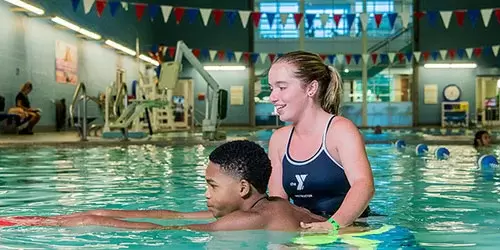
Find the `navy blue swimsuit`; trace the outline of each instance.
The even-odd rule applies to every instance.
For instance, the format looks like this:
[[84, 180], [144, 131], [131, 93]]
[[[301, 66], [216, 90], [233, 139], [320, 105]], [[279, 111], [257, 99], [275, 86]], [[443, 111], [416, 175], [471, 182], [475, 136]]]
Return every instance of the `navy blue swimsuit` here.
[[[310, 159], [303, 161], [293, 160], [289, 152], [289, 147], [294, 129], [292, 127], [286, 148], [286, 152], [282, 162], [283, 172], [283, 187], [289, 198], [292, 199], [294, 204], [298, 206], [303, 207], [311, 211], [312, 213], [326, 217], [330, 217], [338, 210], [350, 188], [350, 185], [346, 176], [343, 168], [328, 152], [326, 145], [326, 135], [330, 124], [334, 117], [333, 115], [329, 120], [324, 130], [321, 147], [318, 150]], [[366, 216], [369, 209], [367, 208], [362, 217]]]

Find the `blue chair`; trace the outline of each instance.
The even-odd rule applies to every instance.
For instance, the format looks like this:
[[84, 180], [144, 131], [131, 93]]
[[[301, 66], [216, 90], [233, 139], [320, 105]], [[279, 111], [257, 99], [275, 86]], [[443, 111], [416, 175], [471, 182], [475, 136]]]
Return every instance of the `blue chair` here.
[[0, 127], [0, 131], [6, 133], [16, 133], [25, 126], [30, 119], [29, 118], [29, 117], [23, 120], [22, 120], [20, 116], [15, 114], [8, 114], [5, 110], [5, 98], [2, 96], [0, 96], [0, 122], [4, 122], [5, 120], [5, 126]]

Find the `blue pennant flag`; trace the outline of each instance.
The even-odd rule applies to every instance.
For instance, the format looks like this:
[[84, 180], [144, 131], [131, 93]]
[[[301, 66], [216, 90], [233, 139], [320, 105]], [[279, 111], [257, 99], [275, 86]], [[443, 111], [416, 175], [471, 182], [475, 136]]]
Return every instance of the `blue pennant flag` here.
[[328, 59], [330, 63], [330, 64], [334, 64], [334, 63], [336, 56], [335, 54], [331, 55], [328, 55]]
[[380, 56], [380, 62], [386, 64], [388, 64], [389, 63], [389, 59], [388, 54], [382, 54], [378, 55]]
[[282, 53], [277, 53], [277, 58], [281, 57], [285, 54]]
[[307, 29], [311, 29], [313, 26], [314, 20], [316, 16], [316, 14], [306, 14], [307, 26], [308, 24]]
[[483, 47], [483, 52], [482, 50], [483, 55], [486, 55], [487, 53], [491, 53], [493, 54], [492, 46], [487, 46]]
[[436, 61], [439, 55], [439, 52], [437, 51], [433, 51], [431, 52], [431, 56], [435, 62], [435, 59]]
[[459, 49], [457, 49], [457, 55], [459, 59], [462, 59], [466, 52], [465, 49], [461, 48]]
[[76, 12], [79, 4], [80, 2], [80, 0], [72, 0], [72, 6], [74, 11]]
[[199, 10], [200, 9], [190, 8], [186, 8], [185, 10], [186, 12], [186, 16], [187, 14], [189, 24], [192, 24], [195, 20], [196, 16], [197, 17]]
[[111, 15], [112, 16], [114, 17], [118, 9], [121, 4], [121, 3], [117, 1], [112, 1], [114, 2], [108, 2]]
[[354, 54], [353, 57], [354, 59], [356, 64], [358, 64], [361, 57], [361, 54]]
[[395, 28], [394, 27], [395, 21], [398, 15], [398, 13], [388, 13], [388, 15], [387, 13], [391, 29]]
[[275, 14], [277, 13], [271, 13], [267, 12], [265, 13], [270, 27], [271, 28], [273, 24], [275, 18]]
[[406, 53], [405, 54], [405, 55], [407, 59], [408, 62], [411, 62], [412, 60], [413, 53], [412, 52], [408, 52]]
[[436, 24], [437, 19], [438, 15], [438, 11], [427, 11], [427, 15], [429, 23], [433, 26], [437, 25]]
[[235, 57], [235, 56], [233, 51], [226, 51], [226, 56], [229, 62], [230, 61]]
[[233, 25], [238, 14], [238, 12], [234, 10], [227, 10], [225, 11], [226, 17], [227, 19], [229, 24], [232, 25]]
[[348, 30], [351, 30], [351, 27], [356, 16], [356, 14], [346, 14], [347, 22], [348, 27], [347, 25]]
[[251, 59], [252, 63], [256, 64], [254, 63], [256, 63], [259, 56], [259, 53], [251, 53]]
[[208, 59], [210, 58], [210, 54], [209, 49], [204, 48], [204, 49], [201, 50], [201, 56], [205, 58], [209, 58]]
[[480, 14], [480, 10], [476, 10], [478, 9], [474, 10], [468, 10], [468, 13], [467, 13], [469, 17], [469, 19], [473, 28], [476, 26], [477, 21]]
[[155, 4], [149, 4], [148, 7], [148, 12], [151, 19], [154, 19], [158, 13], [160, 9], [160, 6]]

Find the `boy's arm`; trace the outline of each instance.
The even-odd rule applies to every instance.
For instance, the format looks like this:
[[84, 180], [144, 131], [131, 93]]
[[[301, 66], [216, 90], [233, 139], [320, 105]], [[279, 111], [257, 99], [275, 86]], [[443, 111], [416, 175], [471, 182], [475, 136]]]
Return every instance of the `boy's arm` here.
[[92, 210], [76, 214], [95, 215], [104, 216], [118, 218], [147, 218], [170, 219], [210, 219], [214, 218], [210, 211], [186, 212], [181, 212], [169, 210]]
[[220, 218], [216, 221], [206, 224], [195, 224], [180, 226], [167, 226], [160, 228], [165, 230], [169, 230], [188, 229], [196, 231], [225, 231], [248, 230], [256, 230], [263, 229], [267, 228], [268, 222], [262, 215], [256, 213], [237, 211]]

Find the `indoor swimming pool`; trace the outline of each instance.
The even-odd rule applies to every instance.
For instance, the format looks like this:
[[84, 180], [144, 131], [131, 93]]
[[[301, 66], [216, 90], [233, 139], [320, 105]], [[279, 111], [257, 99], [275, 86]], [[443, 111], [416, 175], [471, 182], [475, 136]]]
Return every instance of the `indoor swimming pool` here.
[[[26, 215], [57, 215], [93, 209], [168, 209], [184, 211], [205, 210], [205, 186], [204, 173], [207, 157], [214, 147], [196, 146], [163, 147], [151, 145], [112, 147], [35, 147], [0, 149], [0, 212], [1, 216]], [[497, 244], [500, 213], [498, 209], [500, 183], [497, 174], [492, 178], [485, 178], [475, 165], [476, 153], [471, 146], [447, 146], [451, 153], [451, 158], [443, 161], [415, 156], [412, 145], [403, 153], [397, 151], [389, 144], [369, 144], [367, 150], [375, 176], [376, 194], [370, 205], [373, 211], [384, 216], [371, 217], [368, 221], [374, 235], [333, 238], [324, 238], [324, 244], [314, 246], [320, 249], [339, 249], [353, 247], [393, 248], [404, 247], [411, 249], [493, 249]], [[2, 227], [0, 231], [0, 244], [2, 248], [45, 249], [119, 249], [294, 249], [301, 244], [296, 234], [257, 231], [212, 233], [183, 231], [138, 231], [99, 227], [59, 228], [37, 227]], [[201, 221], [173, 220], [143, 220], [168, 225]], [[393, 230], [382, 231], [376, 230], [388, 226]]]

